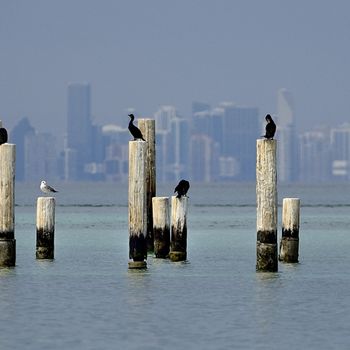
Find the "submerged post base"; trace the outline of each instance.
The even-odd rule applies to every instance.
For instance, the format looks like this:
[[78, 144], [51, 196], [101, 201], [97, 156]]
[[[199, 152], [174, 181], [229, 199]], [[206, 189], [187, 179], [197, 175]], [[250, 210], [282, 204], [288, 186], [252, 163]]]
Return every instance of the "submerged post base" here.
[[1, 239], [0, 242], [0, 266], [5, 267], [15, 266], [16, 258], [16, 240], [14, 239]]
[[36, 259], [54, 259], [54, 248], [52, 247], [37, 247], [36, 250]]
[[129, 261], [128, 264], [129, 269], [147, 269], [147, 262], [145, 261]]
[[277, 244], [273, 244], [263, 243], [257, 242], [257, 258], [256, 269], [257, 271], [268, 272], [277, 272], [278, 270], [277, 248]]
[[169, 253], [169, 256], [170, 260], [175, 262], [180, 261], [185, 261], [187, 257], [187, 253], [185, 252], [177, 251], [173, 251]]
[[288, 263], [298, 263], [299, 247], [299, 238], [283, 237], [280, 243], [280, 249], [279, 260]]

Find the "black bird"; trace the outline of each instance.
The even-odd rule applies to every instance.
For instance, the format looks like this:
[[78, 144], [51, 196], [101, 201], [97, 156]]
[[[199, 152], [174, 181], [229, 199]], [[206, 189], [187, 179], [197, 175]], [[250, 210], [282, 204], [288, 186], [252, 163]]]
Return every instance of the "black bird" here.
[[186, 196], [188, 189], [189, 191], [190, 186], [189, 182], [186, 180], [182, 179], [175, 188], [174, 193], [176, 192], [178, 193], [176, 197], [179, 198], [181, 198], [181, 196]]
[[134, 118], [135, 118], [133, 114], [132, 114], [127, 115], [131, 118], [128, 128], [130, 132], [134, 138], [134, 140], [140, 139], [144, 141], [145, 141], [141, 132], [140, 129], [133, 124]]
[[1, 145], [8, 142], [8, 134], [6, 129], [4, 128], [0, 128], [0, 145]]
[[276, 131], [276, 125], [273, 120], [271, 116], [272, 115], [267, 114], [265, 118], [265, 119], [267, 122], [265, 129], [265, 134], [263, 137], [267, 139], [273, 139], [274, 136]]

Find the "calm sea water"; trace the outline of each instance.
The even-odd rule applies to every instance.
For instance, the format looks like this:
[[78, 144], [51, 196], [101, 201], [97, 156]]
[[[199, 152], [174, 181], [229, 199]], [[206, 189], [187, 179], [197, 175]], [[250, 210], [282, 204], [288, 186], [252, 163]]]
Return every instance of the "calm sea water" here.
[[[128, 265], [127, 186], [108, 184], [55, 185], [60, 191], [57, 196], [55, 245], [55, 261], [39, 261], [35, 259], [35, 202], [40, 193], [35, 185], [16, 184], [16, 219], [17, 263], [15, 268], [0, 269], [0, 349], [224, 349], [348, 349], [350, 345], [350, 253], [350, 186], [296, 186], [279, 188], [279, 203], [285, 197], [300, 197], [301, 201], [300, 264], [279, 264], [279, 273], [255, 273], [256, 217], [254, 184], [191, 185], [188, 220], [188, 262], [178, 263], [148, 257], [148, 269], [144, 271], [129, 271]], [[173, 185], [158, 187], [158, 195], [172, 195]]]

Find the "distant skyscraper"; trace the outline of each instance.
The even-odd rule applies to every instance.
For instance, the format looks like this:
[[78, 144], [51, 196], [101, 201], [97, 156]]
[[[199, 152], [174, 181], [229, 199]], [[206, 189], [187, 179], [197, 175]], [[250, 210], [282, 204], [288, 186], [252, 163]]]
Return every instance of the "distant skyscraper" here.
[[192, 101], [192, 117], [195, 113], [199, 112], [208, 111], [210, 111], [211, 107], [209, 104], [201, 102], [194, 101], [193, 103]]
[[323, 131], [312, 131], [304, 133], [300, 137], [300, 176], [299, 180], [302, 182], [312, 183], [330, 181], [331, 165], [330, 152], [329, 137]]
[[291, 93], [285, 89], [280, 89], [278, 92], [277, 107], [277, 116], [276, 121], [277, 127], [276, 138], [278, 141], [278, 177], [281, 182], [290, 182], [294, 181], [298, 178], [297, 145], [297, 139], [294, 116], [294, 102]]
[[[91, 137], [92, 131], [90, 104], [90, 85], [86, 83], [70, 83], [68, 86], [68, 100], [67, 123], [67, 148], [77, 151], [77, 174], [79, 178], [84, 178], [84, 164], [91, 161], [92, 147]], [[69, 162], [71, 167], [74, 165]]]
[[25, 181], [39, 181], [43, 179], [53, 180], [58, 179], [57, 166], [57, 156], [55, 146], [55, 139], [53, 135], [48, 133], [34, 133], [26, 136], [25, 141]]
[[191, 137], [190, 150], [190, 177], [192, 181], [203, 182], [209, 182], [213, 180], [213, 170], [214, 144], [211, 138], [205, 135], [194, 135]]
[[224, 109], [223, 124], [223, 148], [222, 153], [223, 159], [233, 159], [235, 164], [237, 164], [236, 169], [237, 171], [232, 179], [237, 180], [251, 181], [255, 179], [256, 146], [256, 139], [258, 138], [259, 134], [258, 109], [251, 107], [241, 107], [231, 103], [225, 103], [220, 106]]
[[161, 106], [157, 112], [154, 115], [156, 127], [156, 132], [160, 131], [161, 132], [170, 132], [171, 128], [171, 121], [177, 117], [177, 113], [175, 107], [171, 106]]
[[332, 128], [330, 132], [332, 155], [332, 175], [334, 179], [341, 180], [350, 180], [350, 124], [346, 123], [337, 128]]
[[170, 172], [168, 180], [177, 180], [180, 178], [186, 177], [188, 174], [189, 150], [190, 139], [189, 124], [188, 120], [181, 118], [176, 118], [171, 121], [171, 129], [169, 143], [170, 143], [170, 147], [168, 152], [170, 168]]
[[31, 125], [27, 117], [21, 119], [18, 123], [13, 129], [10, 135], [10, 141], [16, 145], [16, 181], [25, 181], [25, 141], [26, 137], [35, 134], [35, 129]]

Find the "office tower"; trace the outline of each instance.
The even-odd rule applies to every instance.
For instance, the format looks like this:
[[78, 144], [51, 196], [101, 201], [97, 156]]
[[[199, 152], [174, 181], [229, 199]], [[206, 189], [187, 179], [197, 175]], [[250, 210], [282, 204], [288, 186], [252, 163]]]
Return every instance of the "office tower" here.
[[68, 88], [67, 135], [67, 143], [66, 147], [77, 152], [77, 163], [73, 164], [70, 162], [66, 163], [71, 166], [75, 166], [77, 175], [79, 179], [84, 179], [84, 165], [91, 161], [91, 156], [93, 144], [91, 141], [92, 126], [91, 122], [90, 101], [90, 85], [86, 83], [69, 83]]
[[324, 131], [311, 131], [305, 133], [300, 136], [300, 148], [300, 169], [299, 180], [302, 182], [312, 183], [330, 181], [331, 167], [330, 148], [329, 137]]
[[168, 141], [168, 143], [170, 146], [167, 153], [168, 161], [167, 161], [169, 173], [167, 175], [167, 180], [176, 181], [181, 178], [187, 177], [188, 173], [189, 151], [190, 134], [189, 129], [189, 124], [188, 120], [178, 117], [171, 120], [171, 124], [170, 127], [171, 129]]
[[331, 141], [332, 159], [332, 175], [334, 179], [339, 180], [350, 180], [350, 124], [346, 123], [337, 128], [331, 129], [330, 134]]
[[48, 133], [30, 133], [25, 138], [25, 163], [24, 172], [26, 181], [39, 181], [45, 179], [53, 180], [58, 179], [57, 168], [57, 156], [55, 146], [55, 139], [53, 135]]
[[33, 135], [35, 134], [35, 129], [31, 125], [27, 117], [21, 119], [18, 123], [13, 129], [10, 134], [10, 142], [16, 144], [16, 181], [25, 181], [25, 142], [26, 136]]
[[105, 146], [105, 158], [104, 162], [105, 176], [107, 180], [111, 181], [115, 181], [126, 182], [128, 177], [128, 148], [129, 142], [132, 138], [127, 128], [123, 128], [117, 125], [110, 124], [102, 126], [103, 143]]
[[170, 132], [171, 128], [171, 121], [176, 118], [177, 118], [177, 113], [175, 107], [171, 106], [161, 106], [159, 109], [154, 115], [156, 127], [156, 132]]
[[211, 111], [211, 129], [209, 135], [212, 139], [216, 145], [217, 149], [217, 151], [218, 151], [220, 155], [223, 151], [223, 125], [224, 113], [226, 111], [222, 108], [216, 108]]
[[287, 89], [281, 89], [278, 91], [277, 106], [277, 119], [276, 117], [277, 130], [275, 138], [278, 140], [278, 146], [277, 150], [278, 154], [278, 177], [281, 182], [294, 182], [298, 177], [297, 139], [295, 122], [294, 117], [294, 104], [292, 95]]
[[258, 109], [251, 107], [241, 107], [231, 103], [223, 103], [220, 107], [224, 109], [223, 122], [223, 132], [222, 159], [225, 159], [235, 165], [235, 175], [232, 175], [231, 180], [249, 181], [253, 181], [255, 177], [256, 149], [256, 140], [259, 136]]
[[213, 169], [214, 171], [214, 158], [215, 154], [214, 143], [212, 139], [206, 135], [192, 135], [190, 145], [190, 177], [192, 181], [203, 182], [211, 182], [214, 178]]

